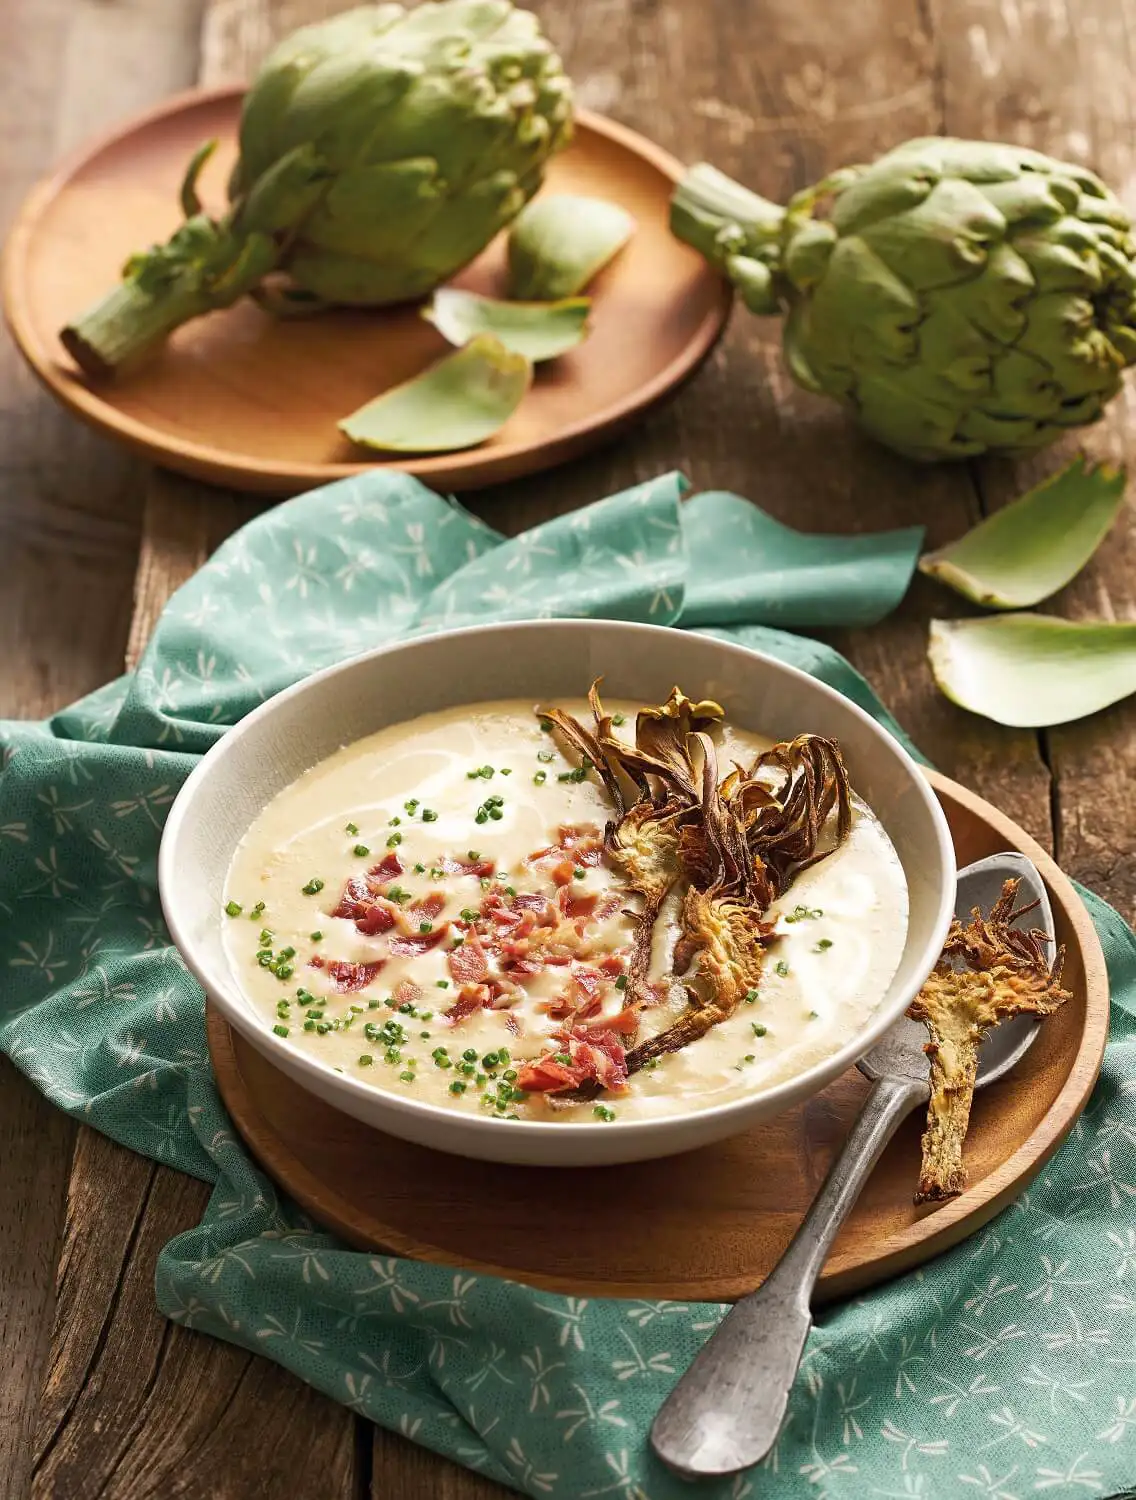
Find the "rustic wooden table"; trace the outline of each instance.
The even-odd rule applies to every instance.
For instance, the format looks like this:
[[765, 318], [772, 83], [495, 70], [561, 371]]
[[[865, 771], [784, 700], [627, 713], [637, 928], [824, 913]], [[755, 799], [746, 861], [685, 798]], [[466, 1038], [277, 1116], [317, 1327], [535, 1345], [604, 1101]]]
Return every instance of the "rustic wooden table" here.
[[[190, 1496], [206, 1500], [486, 1498], [505, 1492], [367, 1424], [266, 1361], [165, 1322], [155, 1309], [152, 1282], [158, 1248], [202, 1213], [205, 1187], [75, 1126], [0, 1061], [0, 1498]], [[537, 0], [586, 104], [640, 129], [687, 161], [704, 157], [774, 197], [916, 134], [945, 133], [1020, 141], [1098, 168], [1136, 210], [1136, 0], [866, 0], [837, 8], [821, 0]], [[136, 654], [167, 595], [256, 505], [147, 469], [55, 409], [6, 342], [0, 345], [0, 715], [37, 718], [115, 675]], [[559, 472], [468, 498], [477, 511], [508, 532], [677, 465], [699, 485], [734, 488], [802, 528], [859, 531], [925, 520], [935, 545], [953, 537], [1056, 463], [1052, 451], [1035, 462], [915, 469], [857, 437], [834, 409], [793, 389], [779, 360], [773, 328], [739, 313], [725, 341], [693, 383], [617, 446]], [[244, 77], [278, 35], [345, 4], [345, 0], [3, 0], [6, 42], [0, 53], [0, 227], [39, 174], [85, 136], [179, 87]], [[941, 769], [995, 801], [1131, 919], [1136, 903], [1131, 790], [1136, 783], [1136, 703], [1043, 735], [1002, 729], [967, 716], [936, 695], [924, 659], [927, 617], [959, 609], [952, 597], [919, 580], [897, 615], [875, 629], [833, 636]], [[1132, 617], [1136, 609], [1136, 520], [1129, 514], [1102, 553], [1053, 605], [1063, 613]], [[1087, 439], [1096, 456], [1130, 457], [1131, 393]]]

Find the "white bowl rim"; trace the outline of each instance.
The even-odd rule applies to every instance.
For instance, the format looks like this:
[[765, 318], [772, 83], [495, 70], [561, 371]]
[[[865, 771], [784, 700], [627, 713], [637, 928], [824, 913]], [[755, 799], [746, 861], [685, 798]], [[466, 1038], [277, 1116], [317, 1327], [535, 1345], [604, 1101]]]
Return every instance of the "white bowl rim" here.
[[[244, 716], [205, 752], [176, 795], [163, 829], [158, 858], [158, 891], [165, 922], [187, 968], [221, 1012], [254, 1045], [272, 1035], [268, 1021], [253, 1011], [227, 974], [220, 974], [194, 957], [194, 945], [178, 922], [174, 857], [181, 828], [189, 815], [198, 789], [229, 749], [287, 701], [336, 676], [345, 675], [378, 658], [444, 640], [517, 631], [588, 631], [600, 626], [664, 639], [675, 635], [676, 627], [591, 618], [501, 621], [426, 633], [392, 642], [315, 671], [269, 697]], [[950, 827], [929, 782], [902, 743], [860, 706], [822, 680], [766, 652], [723, 639], [704, 630], [690, 630], [731, 656], [757, 660], [830, 699], [861, 720], [905, 766], [936, 830], [938, 863], [945, 877], [932, 934], [919, 954], [916, 968], [929, 974], [940, 955], [955, 908], [957, 867]], [[621, 1138], [642, 1138], [677, 1126], [683, 1120], [703, 1122], [747, 1114], [759, 1100], [766, 1119], [821, 1090], [860, 1059], [902, 1014], [912, 995], [901, 1009], [874, 1012], [871, 1023], [840, 1049], [772, 1087], [704, 1108], [620, 1121]], [[500, 1134], [502, 1122], [379, 1089], [297, 1049], [291, 1049], [286, 1071], [312, 1078], [331, 1088], [410, 1119], [435, 1119], [443, 1127], [459, 1121], [465, 1130]], [[564, 1139], [611, 1135], [610, 1123], [582, 1121], [531, 1121], [509, 1120], [510, 1135]]]

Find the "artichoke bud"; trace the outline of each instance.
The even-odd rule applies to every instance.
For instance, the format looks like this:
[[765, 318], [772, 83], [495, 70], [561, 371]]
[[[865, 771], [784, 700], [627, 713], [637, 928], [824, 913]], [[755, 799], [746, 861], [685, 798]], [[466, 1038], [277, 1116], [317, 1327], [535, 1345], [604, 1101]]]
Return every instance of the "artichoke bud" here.
[[230, 213], [218, 223], [197, 214], [196, 176], [205, 157], [192, 160], [181, 197], [189, 218], [166, 246], [135, 260], [130, 280], [63, 333], [67, 346], [86, 370], [103, 376], [158, 342], [182, 323], [255, 287], [255, 276], [277, 268], [291, 275], [293, 292], [331, 303], [380, 306], [424, 296], [473, 259], [539, 189], [546, 161], [571, 137], [572, 86], [536, 17], [505, 0], [427, 0], [410, 11], [397, 4], [364, 5], [292, 33], [269, 55], [243, 102], [239, 136], [240, 154], [229, 181]]
[[[774, 227], [779, 210], [705, 166], [692, 167], [672, 199], [672, 229], [716, 265], [725, 265], [752, 309], [768, 313], [779, 285], [785, 300], [784, 350], [791, 374], [801, 385], [842, 401], [872, 435], [904, 454], [923, 460], [1033, 451], [1069, 428], [1096, 419], [1120, 387], [1122, 369], [1136, 361], [1136, 249], [1131, 222], [1118, 200], [1092, 172], [1019, 147], [939, 138], [910, 141], [871, 164], [836, 173], [791, 198], [781, 234]], [[784, 265], [776, 261], [783, 240]]]

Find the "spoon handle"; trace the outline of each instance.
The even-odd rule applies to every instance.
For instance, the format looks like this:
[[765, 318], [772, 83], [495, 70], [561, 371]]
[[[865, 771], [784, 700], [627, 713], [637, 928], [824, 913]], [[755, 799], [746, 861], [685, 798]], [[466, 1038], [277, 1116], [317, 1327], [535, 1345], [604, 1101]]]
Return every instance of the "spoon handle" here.
[[928, 1097], [927, 1081], [887, 1075], [875, 1083], [841, 1152], [832, 1165], [812, 1205], [780, 1261], [758, 1290], [739, 1301], [711, 1336], [661, 1408], [650, 1431], [653, 1450], [671, 1468], [686, 1478], [726, 1476], [765, 1458], [775, 1442], [811, 1324], [810, 1296], [833, 1240], [880, 1155], [905, 1116]]

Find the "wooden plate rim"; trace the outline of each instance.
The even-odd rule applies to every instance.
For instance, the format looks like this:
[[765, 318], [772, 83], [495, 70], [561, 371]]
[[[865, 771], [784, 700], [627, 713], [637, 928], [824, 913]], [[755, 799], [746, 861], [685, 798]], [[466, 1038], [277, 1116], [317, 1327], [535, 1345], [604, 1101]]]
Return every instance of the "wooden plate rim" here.
[[[1086, 1005], [1083, 1031], [1066, 1079], [1044, 1119], [1002, 1163], [960, 1197], [937, 1208], [901, 1232], [877, 1242], [872, 1256], [836, 1255], [824, 1267], [817, 1290], [818, 1300], [831, 1300], [909, 1270], [959, 1243], [995, 1216], [1039, 1172], [1071, 1130], [1091, 1094], [1100, 1070], [1108, 1035], [1109, 993], [1104, 955], [1090, 916], [1072, 885], [1044, 849], [1011, 820], [975, 794], [937, 772], [927, 775], [937, 793], [957, 802], [1034, 861], [1075, 934], [1084, 964]], [[453, 1265], [453, 1252], [418, 1240], [357, 1211], [351, 1202], [326, 1185], [280, 1141], [244, 1084], [228, 1024], [211, 1005], [207, 1009], [208, 1044], [221, 1096], [236, 1126], [259, 1162], [309, 1214], [358, 1248], [375, 1249], [375, 1227], [382, 1229], [382, 1246], [402, 1256]], [[569, 1277], [539, 1273], [524, 1276], [483, 1261], [470, 1261], [467, 1269], [522, 1280], [543, 1289], [571, 1295], [581, 1293], [580, 1283]], [[709, 1279], [698, 1290], [703, 1300], [733, 1300], [753, 1289], [753, 1281], [733, 1276]], [[588, 1294], [635, 1298], [644, 1295], [642, 1283], [588, 1282]], [[669, 1295], [669, 1289], [660, 1287], [657, 1295]]]
[[[124, 414], [83, 381], [67, 373], [41, 341], [31, 317], [26, 277], [30, 254], [44, 212], [88, 164], [110, 148], [183, 110], [240, 99], [246, 86], [232, 85], [184, 90], [131, 117], [69, 155], [29, 192], [9, 233], [0, 278], [0, 290], [5, 318], [18, 348], [41, 383], [72, 412], [97, 429], [115, 436], [148, 458], [199, 478], [268, 493], [284, 493], [366, 473], [394, 469], [458, 488], [517, 477], [555, 465], [621, 427], [695, 372], [711, 351], [726, 324], [733, 302], [732, 286], [708, 265], [704, 274], [718, 284], [719, 296], [681, 351], [640, 388], [595, 414], [562, 428], [554, 437], [493, 449], [473, 449], [465, 453], [356, 463], [279, 463], [249, 456], [239, 458], [211, 445], [156, 433], [148, 423]], [[686, 170], [677, 158], [637, 132], [590, 110], [576, 111], [577, 129], [602, 137], [653, 166], [674, 183]]]

